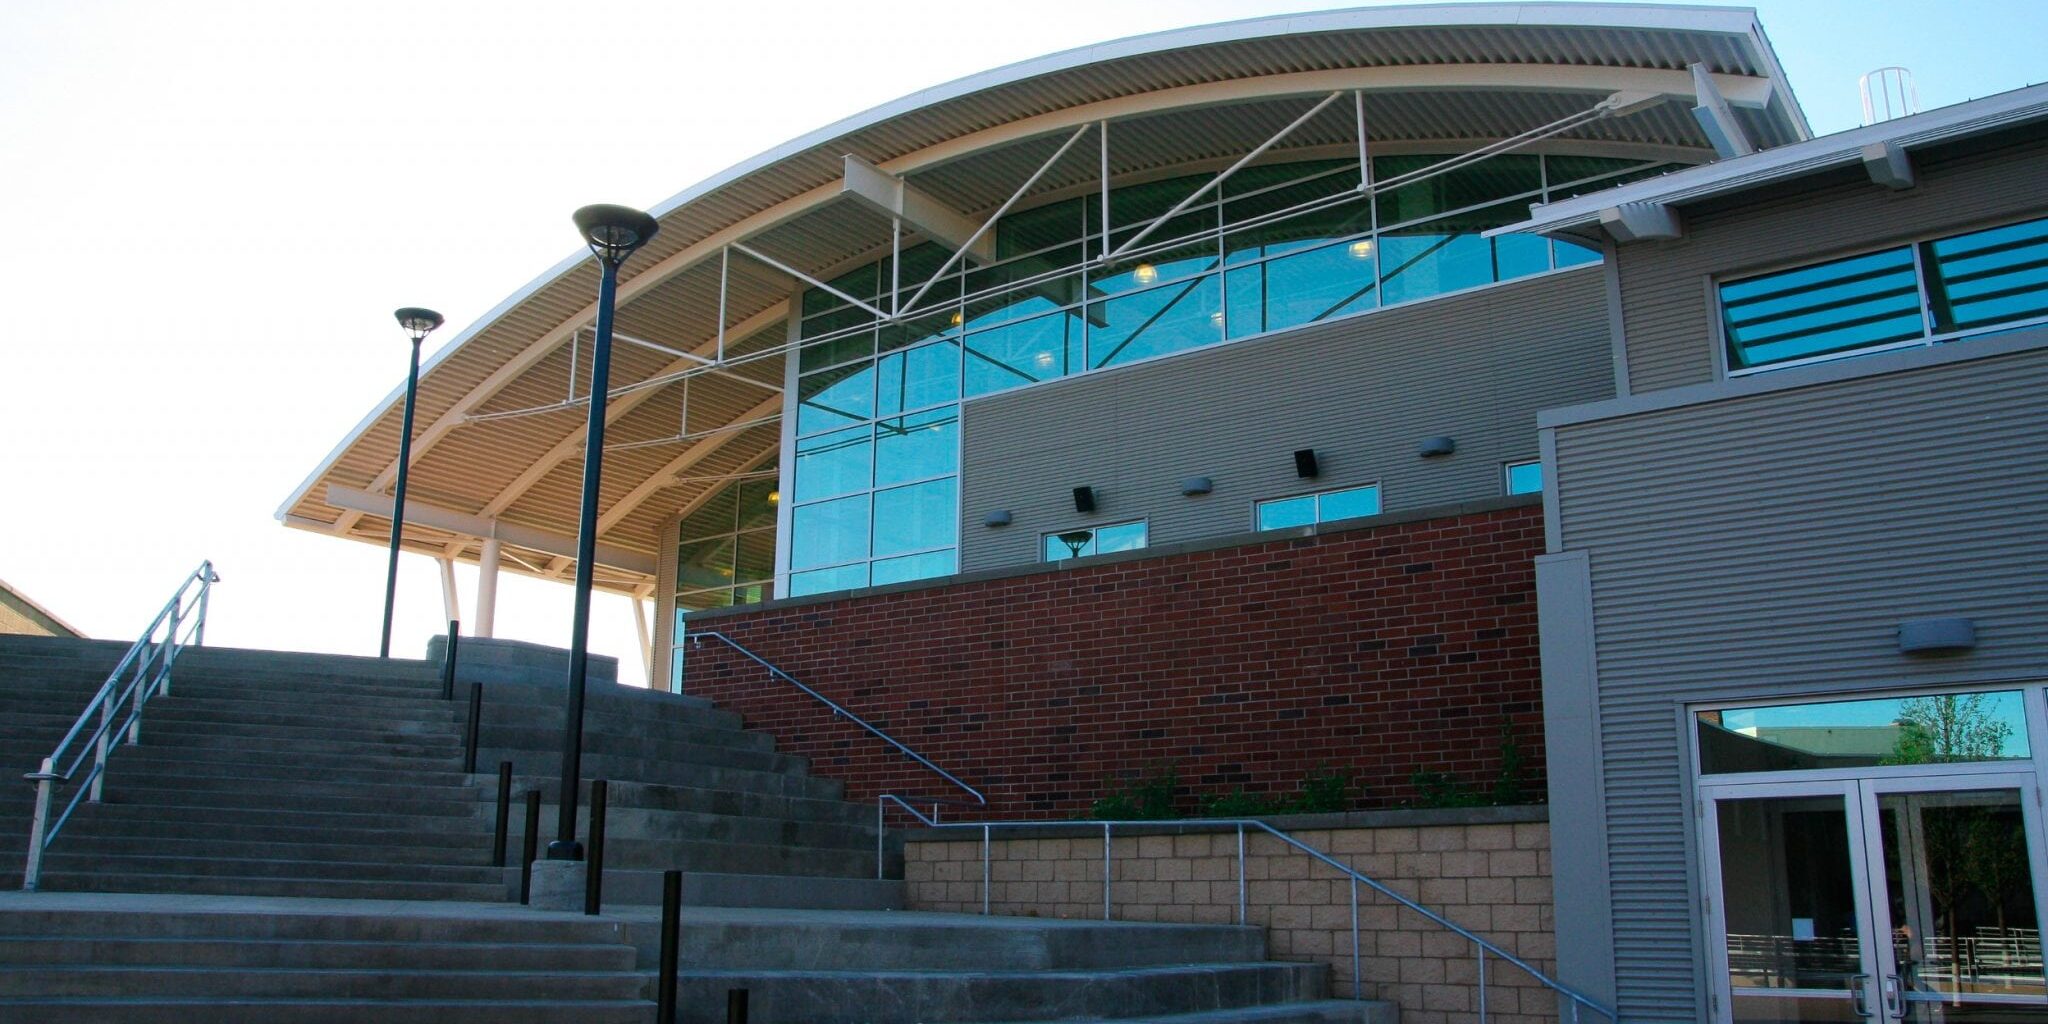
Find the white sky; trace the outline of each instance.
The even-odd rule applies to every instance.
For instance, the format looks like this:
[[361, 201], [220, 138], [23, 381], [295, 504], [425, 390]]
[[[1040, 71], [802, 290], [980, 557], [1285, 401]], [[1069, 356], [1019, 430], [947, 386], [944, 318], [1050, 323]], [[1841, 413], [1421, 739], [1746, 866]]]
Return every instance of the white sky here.
[[[449, 317], [429, 350], [579, 246], [568, 213], [591, 201], [650, 206], [713, 172], [836, 119], [933, 84], [1045, 53], [1141, 32], [1319, 6], [1274, 0], [780, 3], [473, 2], [209, 3], [0, 0], [0, 294], [11, 317], [0, 339], [0, 576], [92, 636], [132, 639], [188, 569], [210, 557], [222, 573], [208, 635], [217, 644], [374, 654], [382, 605], [384, 549], [282, 528], [273, 510], [359, 419], [404, 377], [406, 342], [389, 315], [399, 305], [429, 305]], [[1913, 67], [1928, 108], [2042, 80], [2048, 4], [1950, 0], [1930, 23], [1925, 4], [1804, 0], [1756, 5], [1817, 132], [1854, 126], [1856, 73], [1887, 63]], [[566, 645], [570, 588], [507, 574], [501, 580], [497, 635]], [[393, 653], [416, 657], [443, 622], [436, 564], [411, 554], [403, 559]], [[622, 658], [624, 679], [641, 679], [630, 611], [623, 598], [598, 596], [591, 648]], [[466, 619], [473, 617], [474, 569], [458, 570]]]

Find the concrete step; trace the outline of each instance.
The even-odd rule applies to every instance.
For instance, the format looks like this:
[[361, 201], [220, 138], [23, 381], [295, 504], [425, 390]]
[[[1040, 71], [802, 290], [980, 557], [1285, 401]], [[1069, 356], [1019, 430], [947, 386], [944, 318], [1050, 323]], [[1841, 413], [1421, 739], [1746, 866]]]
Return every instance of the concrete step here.
[[176, 790], [181, 796], [208, 793], [236, 793], [283, 806], [294, 806], [310, 798], [337, 797], [400, 801], [466, 804], [475, 801], [477, 789], [471, 777], [460, 773], [425, 773], [414, 783], [393, 772], [367, 773], [337, 772], [331, 777], [304, 777], [304, 773], [275, 774], [289, 771], [268, 766], [235, 771], [238, 766], [186, 761], [174, 756], [161, 756], [150, 760], [140, 757], [120, 763], [121, 775], [109, 775], [107, 788]]
[[32, 1021], [38, 1024], [229, 1024], [360, 1024], [369, 1020], [383, 1024], [559, 1024], [569, 1020], [582, 1024], [647, 1024], [655, 1005], [645, 1000], [368, 1000], [289, 998], [285, 999], [147, 997], [123, 998], [73, 998], [26, 1000], [0, 1000], [0, 1021]]
[[[1332, 999], [1261, 1007], [1241, 1008], [1159, 1016], [1117, 1018], [1119, 1024], [1399, 1024], [1399, 1006], [1391, 1001]], [[1001, 1024], [1023, 1024], [1023, 1022], [1001, 1022]]]
[[913, 1022], [1099, 1020], [1245, 1008], [1323, 999], [1328, 969], [1321, 964], [1263, 963], [1186, 964], [1098, 970], [1007, 971], [1003, 970], [958, 971], [681, 970], [677, 976], [679, 1020], [711, 1024], [723, 1018], [725, 992], [736, 987], [749, 990], [751, 1015], [771, 1021], [804, 1021], [808, 1024], [909, 1024]]
[[[678, 934], [681, 962], [693, 969], [771, 968], [828, 971], [984, 971], [996, 966], [1010, 972], [1096, 970], [1202, 963], [1263, 962], [1266, 955], [1263, 929], [1246, 926], [1074, 921], [950, 914], [790, 914], [694, 911], [684, 914]], [[635, 933], [635, 943], [649, 938]]]
[[63, 934], [54, 936], [0, 936], [0, 966], [88, 964], [112, 966], [216, 966], [242, 968], [296, 967], [318, 969], [387, 967], [420, 970], [459, 970], [483, 964], [511, 971], [562, 970], [584, 972], [616, 972], [633, 970], [638, 955], [630, 945], [523, 942], [418, 942], [347, 939], [261, 939], [221, 937], [138, 938]]
[[145, 722], [163, 718], [216, 718], [283, 725], [312, 726], [347, 724], [366, 729], [391, 724], [428, 724], [459, 731], [466, 710], [438, 700], [421, 701], [419, 707], [395, 706], [381, 702], [368, 702], [355, 706], [344, 706], [202, 696], [181, 692], [156, 698], [146, 707]]
[[353, 831], [396, 831], [424, 836], [477, 836], [494, 823], [487, 806], [471, 815], [405, 819], [393, 815], [381, 806], [371, 810], [348, 811], [292, 809], [242, 804], [207, 804], [187, 801], [172, 806], [149, 803], [123, 803], [83, 804], [70, 829], [77, 826], [91, 832], [102, 827], [101, 823], [122, 823], [108, 826], [115, 834], [132, 829], [153, 829], [162, 824], [181, 822], [205, 828], [269, 827], [273, 828], [331, 830], [338, 834]]
[[[490, 837], [480, 834], [462, 847], [443, 843], [414, 843], [411, 834], [386, 834], [396, 837], [384, 844], [335, 841], [327, 830], [305, 829], [285, 841], [227, 841], [217, 835], [169, 837], [162, 823], [153, 828], [132, 830], [129, 834], [108, 834], [104, 828], [66, 829], [49, 851], [50, 865], [65, 865], [75, 859], [90, 863], [103, 859], [152, 855], [170, 858], [202, 857], [227, 853], [236, 857], [272, 861], [371, 863], [402, 865], [436, 864], [488, 866]], [[0, 836], [0, 853], [26, 853], [26, 837]]]
[[173, 706], [177, 698], [165, 698], [147, 711], [142, 730], [145, 736], [159, 736], [172, 743], [187, 737], [245, 737], [271, 740], [294, 739], [355, 742], [370, 747], [393, 743], [442, 743], [459, 749], [462, 739], [461, 729], [452, 723], [399, 719], [388, 722], [356, 722], [343, 716], [322, 725], [312, 721], [297, 724], [202, 713], [183, 712]]
[[45, 870], [65, 874], [90, 870], [116, 875], [167, 875], [253, 879], [282, 878], [312, 880], [363, 881], [401, 880], [410, 882], [494, 885], [502, 883], [502, 869], [483, 864], [399, 863], [383, 860], [339, 861], [268, 859], [242, 855], [242, 850], [222, 851], [231, 855], [200, 856], [142, 853], [112, 853], [85, 855], [65, 848], [61, 840], [45, 854]]
[[587, 1001], [633, 999], [639, 995], [645, 979], [636, 971], [565, 971], [520, 972], [494, 969], [420, 970], [385, 967], [316, 969], [291, 966], [256, 968], [238, 964], [230, 968], [145, 965], [36, 965], [14, 965], [0, 975], [0, 998], [142, 995], [194, 998], [336, 998], [409, 1001], [419, 999], [462, 1000], [501, 998], [508, 993], [528, 993], [537, 997]]
[[145, 722], [141, 744], [169, 748], [209, 748], [258, 753], [287, 755], [297, 752], [351, 756], [361, 758], [428, 758], [461, 759], [461, 740], [415, 737], [370, 744], [347, 739], [299, 738], [274, 737], [266, 735], [224, 735], [203, 731], [184, 730], [173, 736]]
[[610, 833], [609, 822], [605, 854], [607, 868], [658, 870], [676, 868], [691, 871], [809, 876], [872, 878], [875, 874], [875, 853], [871, 839], [861, 847], [817, 847], [771, 844], [749, 844], [635, 839]]
[[[808, 760], [792, 755], [720, 745], [657, 743], [640, 740], [623, 741], [608, 735], [586, 733], [582, 761], [585, 777], [608, 777], [675, 785], [695, 785], [694, 773], [703, 768], [722, 768], [794, 776], [809, 775]], [[522, 774], [544, 776], [559, 774], [559, 753], [528, 747], [510, 747], [486, 743], [480, 735], [478, 757], [479, 765], [494, 765], [502, 760], [512, 760]]]
[[[904, 883], [899, 879], [884, 880], [868, 877], [799, 877], [757, 874], [732, 874], [701, 871], [683, 874], [682, 903], [689, 907], [850, 911], [900, 911], [904, 905]], [[661, 899], [663, 882], [662, 871], [606, 868], [602, 896], [606, 909], [625, 906], [658, 907]], [[507, 898], [516, 900], [517, 872], [509, 879], [510, 893]], [[649, 943], [656, 941], [649, 932]]]
[[85, 935], [100, 938], [186, 938], [435, 943], [481, 943], [526, 942], [607, 944], [627, 941], [619, 921], [501, 907], [435, 907], [413, 904], [339, 903], [323, 899], [217, 899], [171, 896], [0, 892], [0, 936]]
[[[40, 884], [41, 891], [57, 893], [194, 894], [252, 897], [293, 897], [359, 900], [451, 901], [484, 903], [504, 900], [503, 882], [480, 883], [426, 882], [387, 879], [363, 880], [312, 878], [113, 873], [106, 870], [75, 872], [50, 870], [43, 873]], [[0, 888], [18, 889], [21, 883], [21, 869], [8, 864], [0, 874]]]
[[[83, 812], [68, 825], [55, 849], [62, 849], [75, 842], [213, 843], [216, 849], [253, 849], [264, 844], [320, 843], [371, 848], [441, 849], [453, 858], [474, 849], [487, 849], [489, 833], [472, 821], [461, 821], [449, 830], [335, 827], [334, 816], [320, 815], [314, 820], [296, 825], [275, 823], [272, 814], [257, 815], [258, 825], [175, 817], [123, 817], [99, 812]], [[25, 850], [25, 828], [20, 834], [0, 831], [0, 850]]]
[[[874, 809], [838, 800], [768, 793], [652, 784], [613, 779], [608, 788], [608, 807], [615, 816], [630, 808], [653, 812], [678, 812], [730, 817], [833, 823], [872, 829]], [[514, 783], [515, 800], [521, 802], [529, 789], [542, 791], [544, 814], [554, 815], [558, 780], [517, 776]], [[489, 799], [495, 801], [495, 784], [492, 780]]]
[[390, 823], [409, 817], [481, 819], [483, 812], [473, 794], [439, 793], [400, 796], [340, 795], [295, 792], [257, 780], [202, 780], [131, 774], [109, 776], [102, 802], [108, 805], [145, 805], [161, 808], [210, 807], [335, 812], [382, 816]]
[[301, 779], [312, 781], [414, 782], [426, 786], [468, 786], [475, 778], [460, 771], [460, 757], [387, 757], [235, 750], [231, 748], [182, 747], [144, 743], [126, 749], [119, 755], [124, 763], [136, 765], [140, 771], [180, 767], [274, 779]]

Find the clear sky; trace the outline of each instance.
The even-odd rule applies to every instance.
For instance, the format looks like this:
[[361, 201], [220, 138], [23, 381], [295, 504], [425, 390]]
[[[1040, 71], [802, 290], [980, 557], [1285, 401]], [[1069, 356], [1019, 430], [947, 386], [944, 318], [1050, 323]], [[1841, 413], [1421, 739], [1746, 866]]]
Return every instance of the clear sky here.
[[[1314, 3], [1249, 0], [961, 2], [461, 2], [353, 0], [349, 3], [0, 0], [0, 295], [11, 318], [0, 344], [0, 576], [93, 636], [132, 639], [189, 568], [211, 557], [225, 578], [213, 605], [208, 639], [227, 645], [375, 653], [382, 597], [383, 550], [282, 528], [273, 510], [360, 418], [403, 378], [406, 345], [389, 311], [424, 304], [449, 317], [430, 349], [579, 246], [568, 213], [591, 201], [650, 206], [713, 172], [830, 121], [933, 84], [1050, 52], [1136, 33], [1317, 7]], [[2048, 2], [1790, 0], [1756, 5], [1816, 132], [1840, 131], [1858, 123], [1857, 74], [1890, 63], [1913, 68], [1925, 108], [2048, 80]], [[569, 587], [506, 575], [501, 586], [498, 635], [566, 645]], [[426, 557], [404, 558], [394, 651], [414, 656], [442, 625], [438, 572]], [[599, 596], [591, 646], [637, 667], [631, 615], [624, 599]], [[468, 614], [475, 572], [458, 574]]]

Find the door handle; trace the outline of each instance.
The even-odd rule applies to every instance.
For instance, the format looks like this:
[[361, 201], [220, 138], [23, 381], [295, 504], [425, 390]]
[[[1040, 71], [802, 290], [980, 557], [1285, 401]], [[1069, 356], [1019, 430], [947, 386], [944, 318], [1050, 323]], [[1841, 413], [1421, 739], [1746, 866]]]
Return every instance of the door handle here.
[[1886, 1012], [1888, 1017], [1895, 1020], [1903, 1020], [1906, 1016], [1906, 1007], [1901, 983], [1898, 975], [1890, 974], [1885, 977], [1883, 999]]
[[1872, 977], [1868, 974], [1856, 974], [1849, 977], [1849, 987], [1852, 998], [1852, 1010], [1857, 1017], [1867, 1019], [1875, 1016], [1868, 1006], [1866, 987]]

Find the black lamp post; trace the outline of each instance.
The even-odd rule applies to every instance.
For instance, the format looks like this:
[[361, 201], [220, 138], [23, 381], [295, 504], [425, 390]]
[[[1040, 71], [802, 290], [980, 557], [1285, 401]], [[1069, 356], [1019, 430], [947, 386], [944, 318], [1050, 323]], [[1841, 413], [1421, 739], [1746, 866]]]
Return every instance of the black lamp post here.
[[422, 339], [445, 322], [440, 314], [430, 309], [408, 307], [396, 310], [394, 316], [411, 338], [411, 355], [401, 433], [394, 498], [388, 572], [380, 647], [380, 659], [389, 657], [405, 498], [408, 478], [409, 460], [414, 421]]
[[590, 375], [590, 390], [576, 564], [574, 608], [568, 678], [557, 839], [549, 844], [547, 856], [550, 860], [581, 860], [584, 854], [576, 833], [587, 660], [587, 639], [598, 520], [598, 500], [603, 455], [609, 367], [617, 272], [627, 258], [656, 234], [658, 223], [645, 212], [617, 205], [593, 205], [576, 210], [572, 219], [602, 267]]

